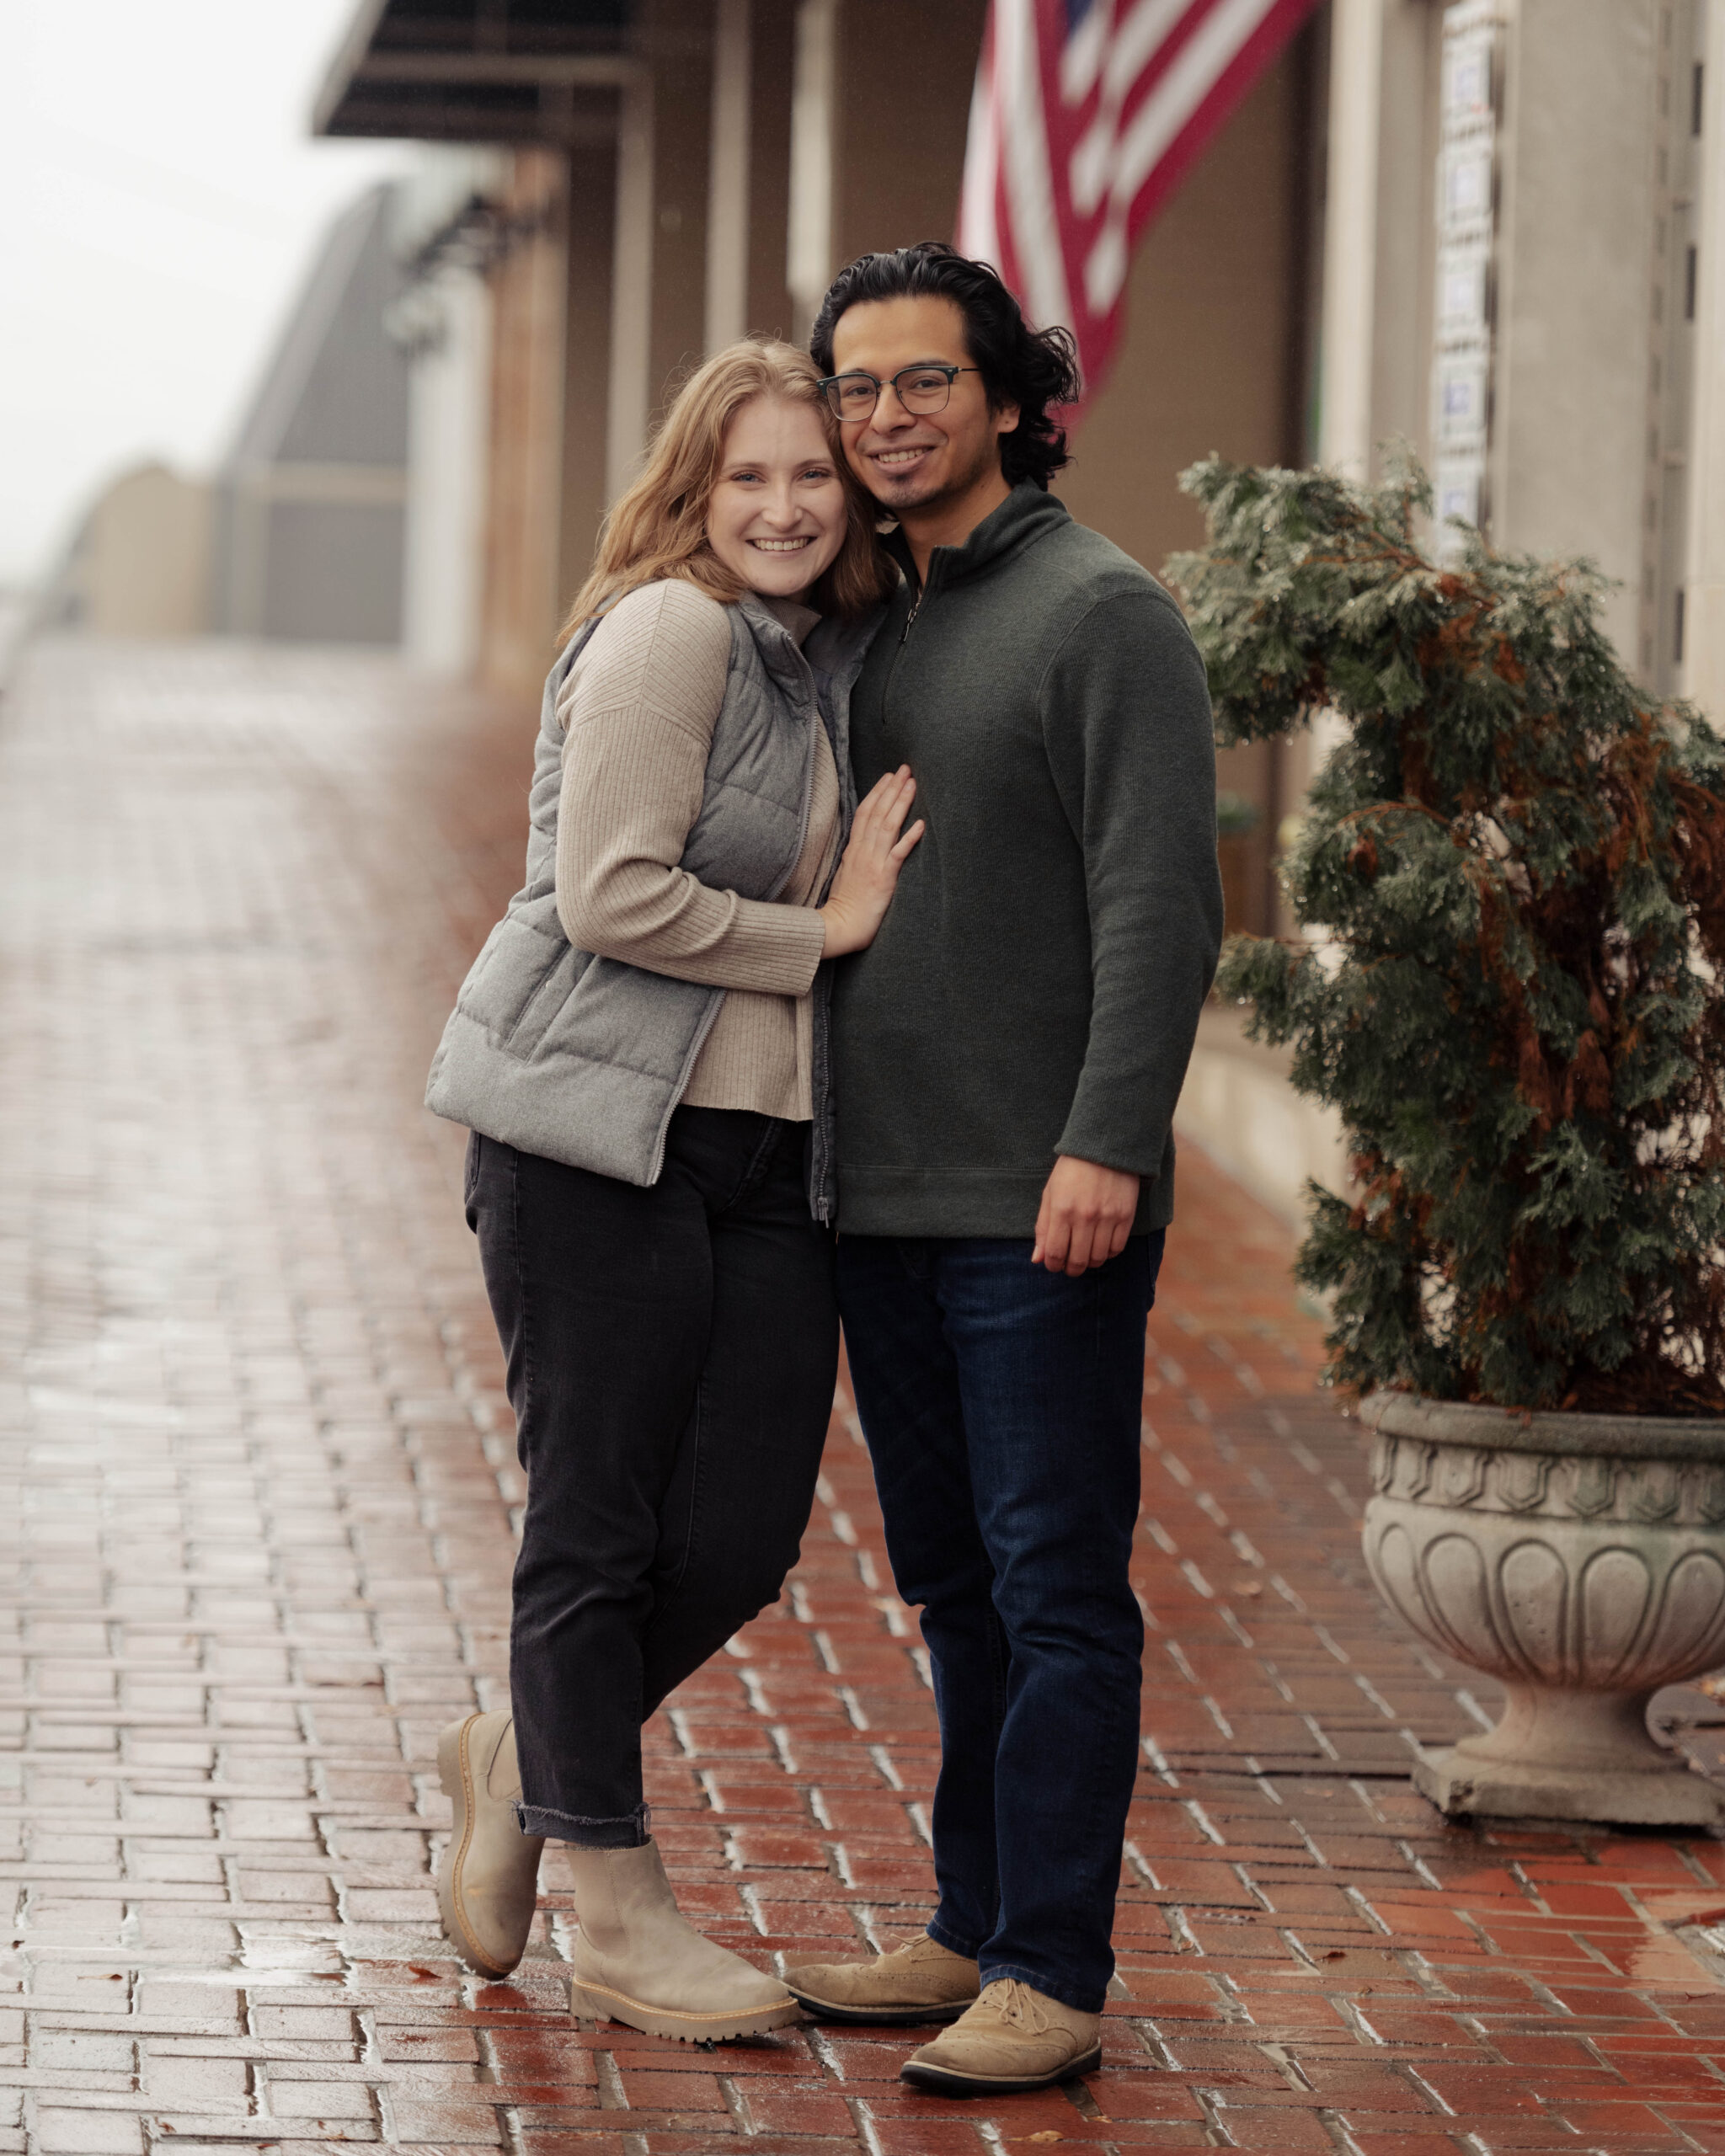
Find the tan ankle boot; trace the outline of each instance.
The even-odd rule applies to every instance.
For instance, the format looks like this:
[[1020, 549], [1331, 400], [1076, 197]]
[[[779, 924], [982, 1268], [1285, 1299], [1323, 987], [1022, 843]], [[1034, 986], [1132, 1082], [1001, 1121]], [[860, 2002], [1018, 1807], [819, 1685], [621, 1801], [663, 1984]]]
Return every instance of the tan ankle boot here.
[[977, 1999], [980, 1987], [978, 1965], [925, 1935], [889, 1953], [855, 1962], [798, 1963], [788, 1968], [786, 1982], [793, 1996], [820, 2019], [837, 2023], [888, 2025], [924, 2025], [955, 2020]]
[[1016, 1979], [1001, 1979], [986, 1985], [975, 2004], [937, 2040], [916, 2051], [901, 2068], [901, 2079], [921, 2089], [950, 2096], [1015, 2094], [1038, 2089], [1097, 2069], [1101, 2063], [1101, 2015], [1074, 2010]]
[[571, 2011], [576, 2016], [614, 2020], [659, 2036], [708, 2041], [766, 2032], [799, 2019], [799, 2008], [784, 1986], [695, 1930], [680, 1913], [656, 1845], [650, 1840], [639, 1847], [616, 1849], [564, 1849], [574, 1883], [579, 1929], [572, 1953]]
[[438, 1868], [438, 1897], [444, 1931], [463, 1959], [479, 1973], [499, 1979], [517, 1965], [528, 1941], [536, 1907], [537, 1873], [542, 1838], [521, 1833], [512, 1806], [521, 1793], [510, 1715], [501, 1713], [476, 1714], [446, 1727], [439, 1740], [438, 1764], [441, 1785], [453, 1803], [454, 1824]]

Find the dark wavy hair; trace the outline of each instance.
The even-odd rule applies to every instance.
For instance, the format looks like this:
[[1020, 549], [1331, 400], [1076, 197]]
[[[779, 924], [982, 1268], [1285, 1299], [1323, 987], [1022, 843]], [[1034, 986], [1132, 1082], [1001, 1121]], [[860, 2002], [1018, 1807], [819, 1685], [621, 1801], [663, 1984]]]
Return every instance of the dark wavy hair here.
[[943, 242], [927, 241], [895, 250], [863, 254], [839, 271], [824, 298], [809, 339], [812, 356], [824, 376], [833, 372], [833, 333], [841, 316], [854, 305], [902, 297], [939, 296], [951, 301], [962, 314], [969, 356], [980, 372], [991, 410], [1016, 403], [1021, 414], [1017, 427], [1000, 438], [1002, 473], [1010, 484], [1027, 480], [1046, 490], [1051, 475], [1068, 463], [1065, 430], [1051, 414], [1051, 408], [1076, 402], [1081, 392], [1075, 340], [1065, 327], [1032, 329], [1012, 294], [991, 265], [962, 256]]

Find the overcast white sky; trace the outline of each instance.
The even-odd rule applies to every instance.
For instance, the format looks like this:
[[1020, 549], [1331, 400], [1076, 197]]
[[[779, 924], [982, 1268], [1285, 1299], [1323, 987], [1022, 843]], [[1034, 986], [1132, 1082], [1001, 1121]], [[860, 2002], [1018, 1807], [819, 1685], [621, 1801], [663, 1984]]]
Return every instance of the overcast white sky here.
[[152, 456], [192, 471], [206, 469], [223, 448], [328, 218], [376, 176], [407, 163], [402, 145], [312, 141], [307, 121], [313, 93], [356, 0], [0, 0], [0, 582], [31, 578], [46, 566], [89, 496], [113, 472]]

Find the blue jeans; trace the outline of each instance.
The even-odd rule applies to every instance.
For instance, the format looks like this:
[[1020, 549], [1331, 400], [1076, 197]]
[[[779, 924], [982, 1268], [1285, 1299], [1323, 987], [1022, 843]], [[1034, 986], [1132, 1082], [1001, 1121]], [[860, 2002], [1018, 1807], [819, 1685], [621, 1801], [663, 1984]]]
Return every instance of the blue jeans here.
[[930, 1935], [980, 1965], [983, 1983], [1013, 1977], [1078, 2011], [1100, 2011], [1114, 1965], [1110, 1940], [1124, 1833], [1137, 1769], [1142, 1620], [1128, 1576], [1138, 1504], [1145, 1331], [1165, 1237], [1157, 1231], [1076, 1280], [1031, 1267], [1028, 1240], [843, 1236], [839, 1241], [840, 1302], [853, 1388], [870, 1450], [897, 1590], [921, 1610], [941, 1728], [942, 1758], [932, 1821], [939, 1903]]

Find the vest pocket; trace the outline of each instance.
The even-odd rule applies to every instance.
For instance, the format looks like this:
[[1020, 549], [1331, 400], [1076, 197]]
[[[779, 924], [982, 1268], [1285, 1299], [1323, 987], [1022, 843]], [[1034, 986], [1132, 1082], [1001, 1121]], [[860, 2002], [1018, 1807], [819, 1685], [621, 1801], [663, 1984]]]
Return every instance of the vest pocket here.
[[566, 941], [526, 1003], [505, 1044], [510, 1054], [524, 1059], [531, 1058], [568, 1003], [579, 979], [592, 962], [591, 953], [574, 949]]
[[554, 937], [540, 932], [514, 914], [497, 923], [470, 971], [458, 998], [457, 1007], [507, 1051], [523, 1059], [531, 1055], [578, 977], [587, 954], [575, 953], [559, 931]]

